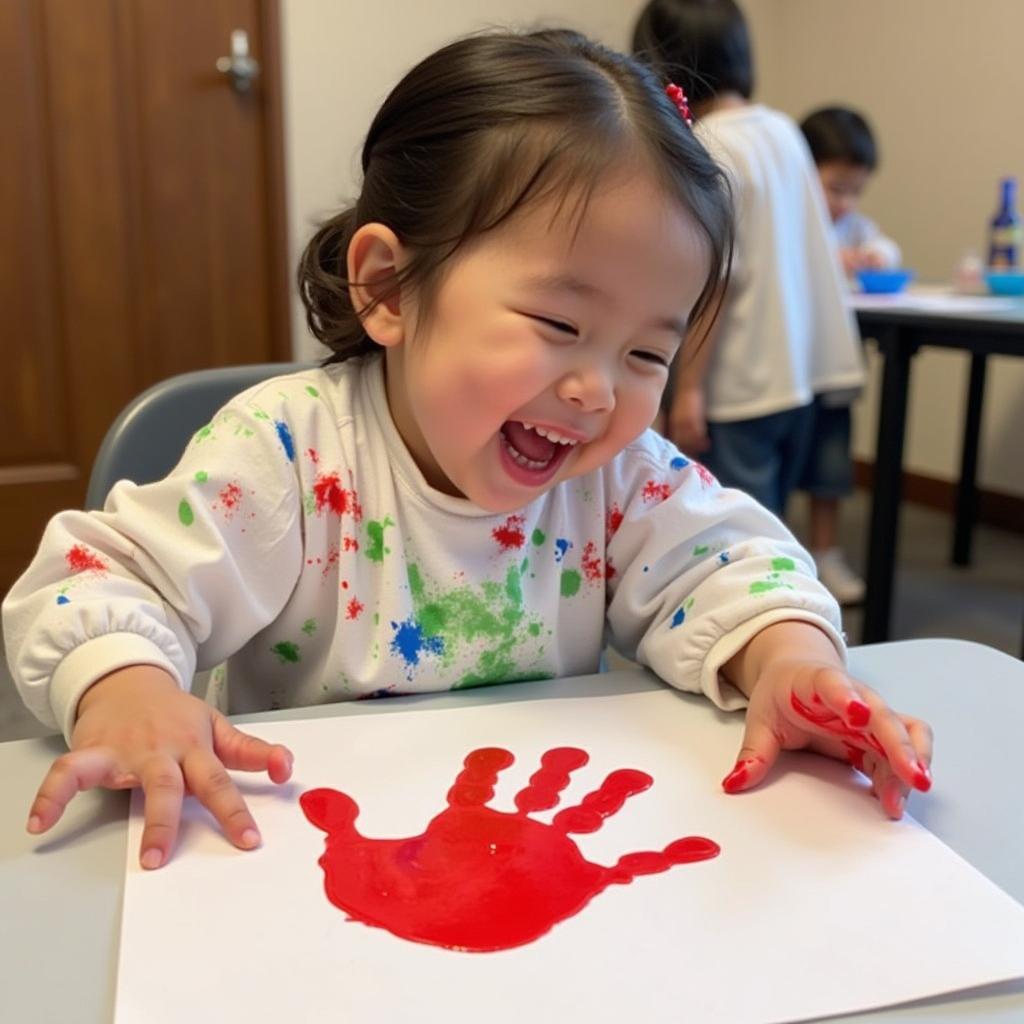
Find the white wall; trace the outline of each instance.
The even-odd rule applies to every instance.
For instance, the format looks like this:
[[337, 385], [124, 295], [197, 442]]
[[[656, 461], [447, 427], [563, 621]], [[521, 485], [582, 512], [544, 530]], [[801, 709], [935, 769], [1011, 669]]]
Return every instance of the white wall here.
[[[904, 247], [907, 261], [925, 279], [944, 280], [965, 248], [984, 244], [984, 227], [995, 203], [996, 178], [1010, 172], [1024, 176], [1024, 133], [1018, 107], [1024, 94], [1024, 0], [742, 0], [755, 32], [760, 74], [759, 98], [798, 117], [824, 102], [846, 102], [863, 108], [873, 120], [882, 147], [883, 165], [864, 205]], [[570, 25], [623, 49], [643, 0], [434, 0], [382, 0], [369, 4], [347, 0], [285, 0], [282, 5], [290, 258], [293, 267], [314, 224], [350, 198], [357, 184], [358, 150], [371, 118], [391, 85], [418, 59], [455, 36], [489, 25], [507, 24], [513, 8], [517, 25], [537, 21]], [[905, 463], [909, 469], [944, 479], [957, 478], [967, 359], [959, 354], [924, 352], [915, 361]], [[991, 358], [979, 475], [982, 485], [1024, 496], [1024, 360]], [[857, 409], [855, 451], [864, 458], [873, 455], [877, 371], [871, 388]], [[308, 336], [297, 300], [294, 315], [297, 357], [310, 359], [317, 348]]]
[[[799, 118], [817, 106], [838, 101], [861, 108], [871, 119], [881, 146], [882, 165], [867, 193], [863, 208], [903, 245], [905, 261], [925, 280], [946, 281], [966, 248], [984, 249], [986, 223], [995, 210], [998, 177], [1016, 173], [1024, 184], [1024, 136], [1021, 103], [1024, 98], [1024, 1], [1006, 0], [741, 0], [754, 28], [759, 64], [758, 98]], [[907, 468], [949, 481], [958, 477], [968, 358], [961, 354], [925, 350], [915, 358], [905, 460]], [[1024, 359], [995, 356], [989, 360], [979, 475], [982, 485], [1024, 497]], [[855, 451], [870, 459], [874, 452], [879, 368], [873, 359], [872, 385], [856, 412]]]
[[[616, 48], [627, 48], [634, 21], [645, 0], [497, 0], [380, 0], [368, 3], [351, 0], [284, 0], [282, 11], [287, 189], [291, 267], [295, 267], [313, 226], [353, 197], [359, 178], [359, 152], [366, 130], [387, 92], [411, 66], [438, 47], [460, 35], [487, 27], [539, 25], [577, 28]], [[293, 307], [296, 358], [305, 359], [323, 351], [308, 334], [297, 297]]]

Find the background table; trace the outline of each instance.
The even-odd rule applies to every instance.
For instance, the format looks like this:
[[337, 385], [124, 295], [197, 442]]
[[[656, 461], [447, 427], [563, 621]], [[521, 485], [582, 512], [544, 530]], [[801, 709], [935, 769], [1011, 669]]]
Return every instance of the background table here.
[[[126, 846], [127, 794], [104, 792], [80, 794], [49, 838], [30, 837], [23, 828], [31, 798], [50, 761], [64, 748], [58, 739], [18, 741], [0, 744], [0, 1005], [0, 1019], [16, 1024], [96, 1024], [112, 1021]], [[858, 676], [884, 693], [895, 706], [931, 721], [937, 736], [936, 784], [929, 795], [912, 794], [909, 809], [920, 822], [1017, 899], [1024, 902], [1024, 832], [1018, 783], [1021, 724], [1024, 720], [1024, 664], [989, 648], [961, 641], [921, 640], [852, 649], [851, 663]], [[632, 692], [663, 686], [652, 676], [638, 670], [546, 682], [522, 683], [458, 693], [367, 701], [250, 716], [235, 721], [267, 721], [294, 718], [388, 713], [421, 706], [433, 708]], [[875, 1013], [836, 1018], [848, 1022], [941, 1022], [945, 1024], [1006, 1024], [1024, 1021], [1024, 980]], [[904, 929], [912, 956], [915, 922], [902, 920], [896, 907], [891, 921], [879, 926]]]
[[889, 639], [893, 588], [896, 562], [907, 400], [913, 357], [922, 346], [956, 349], [971, 353], [971, 364], [966, 403], [960, 474], [956, 503], [952, 559], [955, 564], [969, 565], [971, 534], [976, 514], [976, 481], [978, 449], [987, 360], [990, 354], [1024, 356], [1024, 301], [1014, 301], [1009, 309], [983, 310], [915, 306], [915, 294], [880, 303], [872, 297], [853, 296], [852, 300], [862, 335], [875, 340], [884, 363], [877, 433], [872, 505], [869, 529], [865, 603], [862, 636], [863, 643], [876, 643]]

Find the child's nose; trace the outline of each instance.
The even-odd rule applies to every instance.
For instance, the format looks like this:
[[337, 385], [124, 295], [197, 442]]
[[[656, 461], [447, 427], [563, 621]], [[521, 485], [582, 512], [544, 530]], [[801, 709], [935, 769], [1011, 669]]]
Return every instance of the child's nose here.
[[557, 388], [557, 393], [562, 400], [586, 412], [609, 412], [615, 407], [615, 388], [612, 374], [600, 366], [589, 366], [575, 369], [560, 379]]

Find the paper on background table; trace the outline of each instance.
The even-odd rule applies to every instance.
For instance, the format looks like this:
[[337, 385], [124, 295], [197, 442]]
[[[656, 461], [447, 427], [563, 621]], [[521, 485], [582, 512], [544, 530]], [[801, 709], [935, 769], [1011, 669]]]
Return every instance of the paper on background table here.
[[[269, 1022], [445, 1020], [446, 1024], [559, 1021], [771, 1024], [871, 1008], [1024, 976], [1024, 909], [914, 821], [887, 822], [860, 778], [842, 764], [807, 755], [788, 755], [767, 786], [730, 798], [719, 787], [738, 750], [743, 720], [717, 712], [703, 700], [668, 691], [262, 724], [245, 728], [269, 740], [287, 743], [295, 754], [295, 779], [284, 788], [238, 776], [266, 843], [257, 853], [237, 852], [213, 830], [204, 810], [189, 802], [175, 859], [158, 872], [142, 872], [137, 863], [142, 817], [136, 795], [130, 821], [117, 995], [116, 1024], [173, 1024], [237, 1020]], [[347, 792], [360, 806], [359, 832], [372, 837], [416, 836], [445, 805], [445, 796], [467, 753], [480, 746], [505, 746], [517, 759], [500, 777], [492, 807], [514, 810], [512, 799], [551, 746], [581, 746], [591, 757], [562, 795], [561, 807], [573, 804], [614, 769], [630, 767], [649, 772], [655, 781], [594, 834], [574, 837], [586, 859], [611, 865], [626, 851], [659, 849], [682, 835], [703, 835], [721, 844], [720, 857], [610, 887], [576, 915], [530, 945], [494, 953], [462, 953], [403, 940], [384, 930], [351, 921], [325, 897], [320, 858], [326, 836], [307, 822], [297, 801], [304, 790], [324, 786]], [[941, 770], [933, 797], [941, 800]], [[549, 821], [557, 809], [534, 815]]]

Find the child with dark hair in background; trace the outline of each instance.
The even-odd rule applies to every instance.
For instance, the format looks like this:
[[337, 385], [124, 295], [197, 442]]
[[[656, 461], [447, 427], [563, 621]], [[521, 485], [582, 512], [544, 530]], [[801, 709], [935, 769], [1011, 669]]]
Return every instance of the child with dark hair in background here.
[[291, 753], [235, 729], [221, 713], [188, 693], [194, 671], [229, 658], [226, 708], [245, 711], [595, 672], [606, 638], [680, 689], [704, 693], [722, 708], [748, 707], [743, 747], [723, 786], [735, 793], [761, 782], [782, 749], [808, 748], [848, 761], [871, 776], [884, 812], [899, 818], [909, 788], [928, 789], [931, 739], [925, 723], [893, 712], [878, 694], [846, 674], [837, 603], [815, 578], [810, 559], [776, 518], [648, 429], [689, 322], [708, 323], [728, 265], [733, 217], [723, 177], [652, 70], [571, 32], [478, 35], [449, 45], [417, 65], [389, 94], [365, 138], [360, 197], [321, 227], [305, 251], [298, 280], [312, 330], [335, 353], [325, 366], [260, 384], [229, 403], [191, 442], [178, 466], [162, 482], [115, 485], [102, 513], [62, 512], [48, 525], [38, 556], [3, 603], [7, 655], [26, 703], [42, 720], [63, 729], [71, 748], [50, 769], [29, 812], [29, 831], [46, 832], [78, 791], [97, 786], [145, 790], [141, 865], [157, 868], [171, 856], [186, 790], [205, 803], [235, 846], [251, 850], [261, 837], [228, 768], [267, 772], [276, 783], [290, 777]]
[[[865, 117], [850, 108], [828, 106], [811, 113], [800, 125], [816, 164], [845, 273], [850, 277], [860, 270], [899, 266], [901, 259], [900, 246], [882, 233], [877, 224], [858, 209], [861, 196], [878, 163], [877, 145]], [[853, 492], [850, 404], [857, 395], [842, 391], [820, 395], [816, 401], [816, 418], [808, 461], [799, 486], [809, 494], [809, 545], [817, 563], [821, 579], [842, 604], [855, 604], [864, 600], [865, 582], [848, 564], [839, 543], [840, 500]]]
[[[733, 272], [724, 292], [722, 313], [702, 347], [689, 349], [677, 363], [668, 416], [669, 437], [686, 451], [703, 451], [706, 463], [723, 483], [745, 490], [781, 516], [793, 488], [846, 490], [851, 471], [847, 436], [843, 481], [821, 480], [820, 460], [810, 462], [819, 415], [835, 400], [848, 403], [862, 385], [863, 370], [859, 339], [845, 299], [845, 286], [813, 161], [795, 123], [782, 113], [751, 101], [755, 79], [747, 22], [734, 0], [652, 0], [641, 14], [634, 32], [633, 51], [686, 89], [696, 117], [696, 133], [728, 173], [734, 189], [737, 211], [737, 236]], [[862, 598], [863, 583], [848, 568], [831, 535], [812, 510], [811, 546], [821, 580], [843, 601]]]
[[859, 210], [860, 199], [878, 164], [877, 146], [868, 122], [861, 114], [849, 108], [834, 106], [819, 109], [808, 115], [800, 125], [817, 167], [839, 248], [844, 269], [849, 276], [861, 269], [897, 267], [901, 261], [901, 252], [896, 242], [884, 235], [876, 223]]

